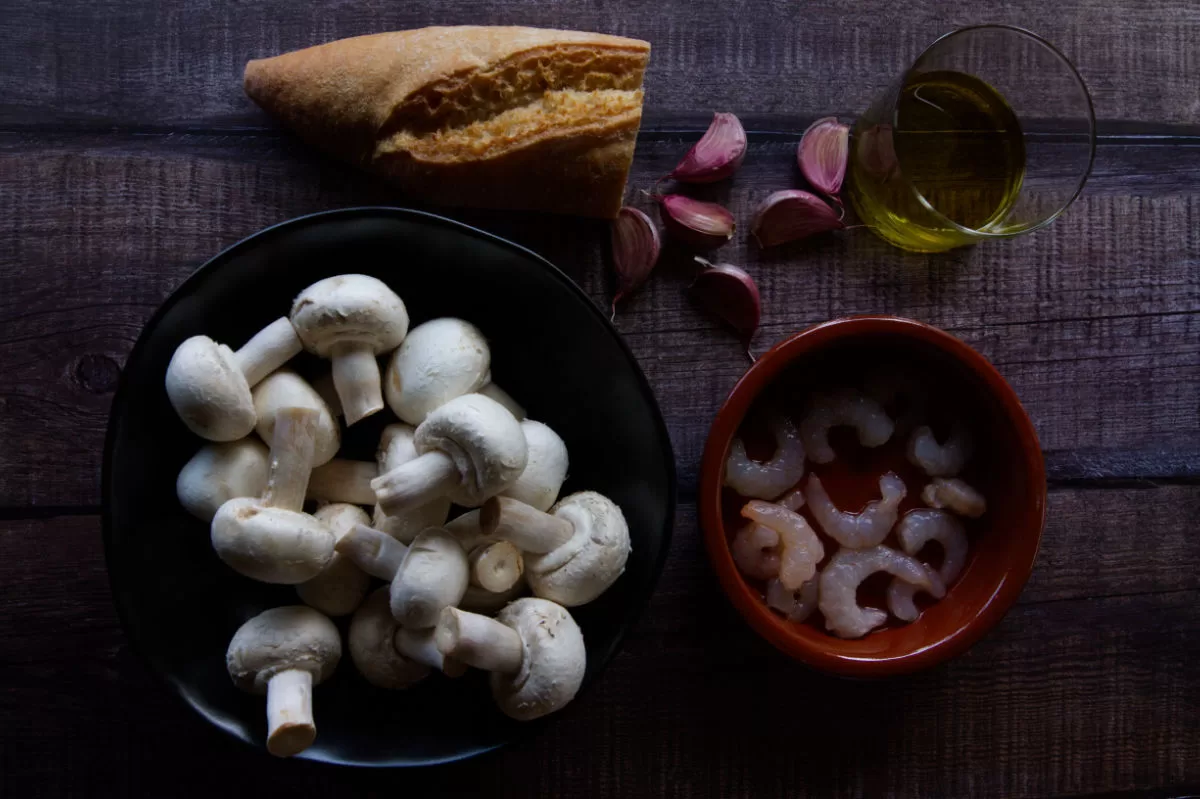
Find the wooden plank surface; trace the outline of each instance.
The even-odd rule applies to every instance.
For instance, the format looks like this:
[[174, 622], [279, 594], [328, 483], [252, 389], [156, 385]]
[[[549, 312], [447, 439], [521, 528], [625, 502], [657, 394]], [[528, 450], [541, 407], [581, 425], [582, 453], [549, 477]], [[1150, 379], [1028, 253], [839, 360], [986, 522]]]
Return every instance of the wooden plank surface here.
[[1114, 3], [1107, 0], [1010, 0], [1004, 4], [931, 2], [900, 4], [885, 0], [755, 0], [582, 3], [521, 0], [501, 4], [485, 0], [445, 0], [436, 4], [374, 0], [333, 0], [301, 8], [286, 0], [245, 3], [202, 2], [189, 4], [104, 0], [89, 3], [33, 0], [9, 8], [0, 37], [0, 126], [45, 126], [62, 124], [210, 127], [261, 126], [266, 121], [239, 92], [244, 61], [347, 36], [434, 24], [520, 24], [593, 30], [646, 38], [655, 47], [647, 82], [648, 124], [672, 124], [717, 107], [777, 120], [812, 113], [857, 114], [936, 37], [970, 23], [1009, 23], [1031, 29], [1064, 48], [1090, 84], [1100, 118], [1198, 127], [1200, 109], [1194, 78], [1200, 66], [1195, 45], [1200, 38], [1200, 7], [1189, 0]]
[[[717, 591], [695, 531], [695, 508], [685, 504], [660, 590], [603, 679], [535, 742], [461, 765], [399, 776], [276, 762], [222, 738], [167, 697], [130, 652], [110, 606], [95, 516], [0, 522], [0, 544], [8, 557], [0, 563], [0, 614], [33, 616], [54, 630], [16, 629], [0, 641], [0, 660], [7, 668], [0, 717], [15, 719], [0, 730], [5, 773], [20, 773], [11, 795], [54, 795], [85, 783], [106, 785], [112, 795], [154, 792], [163, 773], [176, 774], [180, 796], [224, 791], [235, 773], [244, 789], [319, 796], [334, 790], [396, 790], [465, 794], [492, 783], [500, 796], [827, 796], [833, 793], [1027, 797], [1180, 785], [1200, 781], [1200, 736], [1194, 727], [1200, 700], [1193, 664], [1200, 653], [1200, 574], [1173, 566], [1200, 561], [1200, 542], [1186, 524], [1200, 515], [1200, 485], [1146, 489], [1052, 491], [1048, 526], [1038, 569], [1014, 612], [964, 658], [914, 678], [877, 683], [842, 682], [797, 667], [748, 631]], [[104, 738], [123, 742], [119, 749], [87, 745]], [[50, 564], [37, 575], [27, 569], [31, 560]], [[646, 703], [647, 685], [654, 685], [654, 703]]]
[[[0, 10], [0, 466], [0, 795], [362, 794], [477, 795], [482, 785], [500, 796], [1060, 796], [1120, 792], [1183, 795], [1200, 787], [1200, 544], [1200, 220], [1200, 6], [1190, 0], [899, 4], [879, 0], [577, 3], [512, 1], [254, 3], [30, 0]], [[752, 129], [750, 157], [733, 183], [698, 192], [729, 205], [744, 227], [718, 257], [748, 268], [766, 301], [757, 352], [798, 329], [835, 316], [888, 311], [948, 328], [990, 357], [1019, 393], [1039, 429], [1051, 483], [1049, 522], [1037, 568], [1017, 608], [967, 656], [922, 675], [875, 684], [840, 682], [804, 671], [755, 638], [721, 597], [702, 552], [694, 510], [695, 475], [709, 420], [747, 364], [732, 339], [687, 304], [688, 259], [670, 247], [653, 281], [627, 303], [617, 320], [664, 407], [678, 461], [681, 504], [670, 558], [652, 603], [602, 680], [537, 739], [466, 764], [397, 775], [279, 762], [226, 739], [165, 693], [130, 650], [112, 609], [99, 541], [99, 451], [118, 373], [146, 319], [191, 270], [224, 247], [269, 224], [311, 211], [362, 204], [418, 204], [311, 152], [278, 129], [240, 93], [244, 60], [334, 38], [385, 29], [466, 22], [531, 24], [607, 31], [651, 39], [654, 49], [629, 202], [649, 208], [643, 191], [672, 166], [715, 110], [736, 110]], [[817, 115], [853, 116], [933, 38], [963, 24], [1013, 22], [1048, 36], [1076, 62], [1092, 90], [1103, 137], [1087, 192], [1062, 220], [1032, 236], [940, 256], [902, 255], [859, 230], [764, 254], [746, 241], [745, 226], [762, 196], [796, 184], [795, 136]], [[606, 306], [605, 224], [524, 214], [450, 213], [544, 253]]]

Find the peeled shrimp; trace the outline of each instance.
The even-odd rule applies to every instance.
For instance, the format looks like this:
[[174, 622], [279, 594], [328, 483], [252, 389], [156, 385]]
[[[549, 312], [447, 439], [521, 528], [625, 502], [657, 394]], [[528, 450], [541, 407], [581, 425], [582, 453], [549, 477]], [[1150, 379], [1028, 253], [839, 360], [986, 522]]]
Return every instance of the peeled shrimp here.
[[914, 430], [908, 442], [907, 455], [909, 461], [924, 470], [926, 474], [932, 477], [952, 477], [960, 472], [973, 451], [973, 440], [969, 432], [961, 422], [956, 422], [953, 426], [949, 437], [944, 444], [939, 444], [930, 426], [921, 426]]
[[779, 505], [759, 500], [752, 500], [743, 507], [741, 513], [744, 517], [760, 525], [767, 526], [778, 534], [780, 545], [778, 577], [784, 588], [795, 591], [815, 575], [817, 565], [824, 556], [824, 547], [804, 517]]
[[734, 537], [731, 543], [731, 554], [738, 569], [746, 576], [755, 579], [769, 580], [778, 576], [780, 569], [780, 556], [777, 550], [779, 543], [779, 534], [774, 530], [761, 524], [751, 523], [742, 527]]
[[905, 484], [896, 474], [889, 472], [880, 477], [879, 482], [882, 499], [869, 502], [860, 514], [839, 510], [833, 503], [820, 480], [815, 474], [810, 476], [806, 490], [807, 501], [811, 511], [825, 533], [844, 546], [856, 549], [875, 546], [884, 540], [896, 522], [899, 504], [908, 493]]
[[[916, 605], [914, 599], [919, 588], [899, 578], [894, 578], [888, 587], [886, 599], [889, 610], [896, 618], [906, 622], [916, 621], [920, 614], [920, 610]], [[945, 594], [945, 586], [937, 572], [926, 565], [924, 567], [933, 586], [929, 593], [940, 600]]]
[[770, 425], [776, 444], [776, 453], [765, 463], [752, 460], [747, 455], [744, 443], [739, 437], [734, 439], [726, 465], [725, 484], [744, 496], [763, 499], [773, 499], [789, 489], [803, 477], [805, 465], [805, 451], [798, 432], [792, 421], [785, 416], [777, 416], [771, 419]]
[[785, 588], [780, 580], [776, 579], [769, 581], [767, 585], [766, 598], [768, 606], [780, 612], [790, 621], [801, 622], [807, 619], [816, 608], [819, 600], [819, 578], [814, 577], [803, 584], [798, 591], [792, 591]]
[[874, 572], [884, 571], [926, 590], [934, 589], [930, 573], [925, 566], [912, 557], [885, 546], [877, 546], [863, 550], [840, 549], [820, 574], [819, 598], [818, 606], [825, 617], [826, 627], [841, 638], [854, 638], [861, 637], [887, 620], [887, 613], [879, 609], [859, 607], [856, 597], [858, 586]]
[[777, 500], [776, 503], [792, 511], [798, 511], [806, 502], [803, 490], [799, 485], [793, 489], [789, 491]]
[[851, 426], [857, 430], [859, 442], [866, 447], [877, 447], [887, 442], [893, 434], [894, 425], [880, 403], [856, 391], [843, 390], [834, 393], [815, 396], [807, 414], [800, 423], [800, 436], [810, 459], [817, 463], [828, 463], [834, 460], [835, 453], [828, 441], [829, 429], [840, 426]]
[[945, 508], [959, 515], [971, 518], [978, 518], [986, 512], [986, 500], [982, 494], [960, 479], [954, 478], [947, 479], [935, 478], [922, 490], [921, 496], [926, 505], [937, 509]]
[[[935, 509], [915, 509], [906, 514], [895, 528], [902, 549], [908, 554], [914, 556], [930, 541], [936, 541], [941, 544], [944, 554], [942, 565], [936, 574], [937, 580], [935, 584], [943, 587], [942, 592], [930, 592], [939, 599], [944, 595], [944, 588], [952, 584], [965, 566], [968, 548], [966, 532], [961, 522], [949, 513]], [[888, 603], [893, 615], [905, 621], [912, 621], [920, 614], [913, 601], [917, 588], [898, 579], [893, 581], [888, 590]]]

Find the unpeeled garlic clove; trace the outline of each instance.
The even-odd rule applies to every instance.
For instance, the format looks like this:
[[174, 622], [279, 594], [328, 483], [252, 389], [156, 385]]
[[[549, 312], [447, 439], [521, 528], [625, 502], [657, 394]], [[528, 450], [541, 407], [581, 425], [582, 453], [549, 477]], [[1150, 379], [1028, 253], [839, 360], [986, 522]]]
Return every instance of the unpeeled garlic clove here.
[[747, 150], [747, 139], [745, 131], [737, 116], [731, 113], [717, 112], [714, 116], [708, 130], [666, 177], [689, 183], [711, 183], [730, 177], [740, 166]]
[[849, 126], [838, 122], [834, 116], [816, 120], [805, 132], [797, 148], [797, 158], [802, 174], [815, 189], [833, 198], [840, 192], [846, 171], [849, 141]]
[[690, 248], [697, 250], [712, 250], [728, 242], [733, 236], [736, 226], [735, 218], [728, 210], [718, 204], [696, 200], [677, 193], [658, 197], [661, 218], [668, 234]]
[[754, 280], [744, 270], [730, 264], [713, 264], [702, 258], [696, 257], [695, 261], [705, 267], [689, 287], [689, 294], [696, 304], [726, 322], [738, 335], [749, 356], [750, 343], [759, 325], [761, 309], [760, 295]]
[[616, 289], [612, 302], [612, 315], [615, 319], [615, 308], [617, 303], [641, 285], [649, 276], [659, 257], [661, 246], [659, 232], [653, 221], [643, 211], [630, 207], [622, 207], [613, 223], [611, 234], [613, 265], [616, 277]]
[[805, 238], [812, 235], [845, 227], [840, 215], [817, 196], [802, 190], [783, 190], [769, 195], [759, 207], [752, 222], [751, 232], [761, 247], [766, 248]]

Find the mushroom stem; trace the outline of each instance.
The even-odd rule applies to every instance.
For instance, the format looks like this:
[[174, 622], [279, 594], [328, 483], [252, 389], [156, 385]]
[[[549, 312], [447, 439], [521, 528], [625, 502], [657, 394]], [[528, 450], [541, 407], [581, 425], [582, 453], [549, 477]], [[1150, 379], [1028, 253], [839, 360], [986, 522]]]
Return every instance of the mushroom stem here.
[[302, 510], [314, 458], [315, 442], [319, 413], [316, 409], [288, 407], [277, 411], [271, 445], [268, 481], [260, 503], [266, 507], [274, 507], [297, 512]]
[[362, 524], [357, 524], [338, 540], [334, 547], [336, 551], [346, 556], [365, 572], [380, 579], [391, 581], [399, 569], [409, 551], [407, 546], [384, 533]]
[[312, 712], [312, 698], [313, 676], [306, 670], [290, 669], [278, 673], [271, 677], [267, 685], [267, 711], [268, 727], [267, 748], [271, 754], [281, 757], [288, 757], [304, 751], [315, 740], [316, 730]]
[[487, 396], [505, 407], [519, 421], [526, 419], [526, 413], [523, 407], [509, 394], [494, 383], [490, 382], [478, 389], [477, 393]]
[[444, 656], [438, 648], [434, 639], [434, 627], [417, 630], [400, 627], [394, 636], [394, 645], [397, 651], [409, 659], [421, 664], [442, 671], [447, 677], [456, 678], [466, 673], [467, 665], [457, 660]]
[[512, 674], [521, 668], [523, 656], [523, 645], [520, 635], [513, 629], [489, 617], [464, 611], [452, 607], [443, 610], [434, 634], [438, 649], [447, 657], [451, 657], [468, 665], [488, 671]]
[[333, 345], [331, 349], [333, 380], [348, 426], [381, 410], [384, 406], [379, 367], [372, 347], [362, 342], [344, 341]]
[[371, 487], [375, 491], [377, 502], [386, 515], [396, 515], [420, 506], [447, 493], [459, 483], [460, 476], [452, 458], [440, 451], [432, 450], [399, 466], [371, 481]]
[[506, 497], [493, 497], [482, 506], [480, 516], [480, 528], [483, 535], [510, 541], [523, 551], [540, 554], [551, 552], [569, 540], [574, 532], [574, 526], [567, 520], [548, 514], [517, 500]]
[[332, 502], [340, 502], [358, 505], [374, 505], [376, 496], [371, 488], [371, 481], [378, 476], [378, 467], [374, 462], [343, 459], [336, 458], [313, 469], [308, 483], [307, 494], [308, 498]]
[[281, 317], [260, 331], [235, 353], [235, 359], [245, 377], [248, 384], [251, 388], [302, 351], [302, 343], [288, 318]]
[[495, 592], [501, 592], [510, 589], [520, 578], [523, 572], [523, 562], [520, 551], [514, 544], [508, 541], [498, 541], [480, 545], [470, 552], [468, 557], [470, 570], [470, 584]]

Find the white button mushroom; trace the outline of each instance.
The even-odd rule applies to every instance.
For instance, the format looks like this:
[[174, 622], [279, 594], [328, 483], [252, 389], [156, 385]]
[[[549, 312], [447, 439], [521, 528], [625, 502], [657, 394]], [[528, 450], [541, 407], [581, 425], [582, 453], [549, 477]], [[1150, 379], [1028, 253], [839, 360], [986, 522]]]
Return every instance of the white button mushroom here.
[[419, 426], [432, 411], [454, 398], [477, 391], [489, 381], [490, 351], [485, 337], [473, 324], [457, 318], [438, 318], [426, 322], [412, 329], [388, 362], [385, 389], [388, 405], [404, 422]]
[[592, 601], [605, 591], [622, 573], [631, 549], [628, 526], [620, 507], [597, 492], [580, 492], [568, 496], [554, 506], [548, 514], [511, 498], [495, 496], [481, 508], [480, 527], [483, 535], [510, 541], [523, 551], [526, 577], [535, 595], [572, 607]]
[[413, 440], [418, 457], [391, 470], [373, 481], [378, 503], [385, 513], [393, 515], [424, 504], [438, 497], [447, 496], [460, 505], [477, 506], [514, 483], [526, 466], [528, 454], [526, 441], [520, 425], [509, 412], [493, 400], [478, 394], [467, 394], [451, 400], [432, 412], [417, 429]]
[[494, 400], [506, 408], [519, 421], [523, 421], [526, 417], [526, 411], [509, 393], [502, 389], [494, 383], [488, 382], [476, 391]]
[[310, 408], [286, 408], [277, 413], [270, 456], [271, 462], [267, 487], [261, 499], [237, 498], [229, 500], [218, 509], [211, 523], [211, 541], [219, 557], [242, 575], [269, 583], [296, 584], [314, 578], [324, 567], [333, 555], [334, 536], [324, 524], [302, 511], [312, 461], [318, 412]]
[[288, 606], [267, 610], [249, 620], [238, 629], [230, 642], [226, 655], [227, 670], [237, 687], [248, 692], [267, 695], [268, 751], [281, 758], [298, 754], [310, 746], [315, 738], [316, 730], [312, 710], [312, 687], [326, 679], [334, 672], [341, 656], [341, 641], [337, 629], [328, 618], [307, 606]]
[[265, 378], [253, 391], [253, 403], [257, 418], [256, 430], [262, 441], [272, 442], [276, 413], [283, 408], [310, 408], [318, 412], [313, 466], [326, 463], [336, 456], [342, 438], [336, 419], [318, 393], [302, 378], [291, 370], [282, 369]]
[[335, 458], [314, 468], [310, 478], [307, 493], [308, 498], [323, 502], [344, 503], [369, 506], [374, 505], [374, 493], [370, 482], [380, 474], [377, 464], [373, 462]]
[[[443, 528], [452, 535], [468, 553], [469, 562], [474, 557], [477, 566], [482, 563], [486, 567], [489, 562], [495, 567], [490, 575], [478, 574], [474, 568], [470, 576], [470, 583], [458, 607], [478, 613], [493, 614], [512, 600], [526, 592], [528, 585], [524, 577], [524, 557], [517, 549], [515, 557], [508, 549], [497, 549], [493, 552], [492, 548], [502, 542], [490, 539], [481, 532], [479, 524], [480, 510], [476, 509], [467, 512], [446, 523]], [[497, 587], [493, 590], [484, 587], [484, 582]], [[500, 561], [494, 560], [498, 555], [502, 557]]]
[[296, 298], [290, 313], [290, 319], [306, 349], [315, 354], [332, 360], [333, 380], [348, 426], [378, 411], [384, 406], [376, 355], [395, 349], [403, 341], [408, 330], [409, 318], [403, 302], [385, 283], [367, 275], [347, 274], [324, 279], [311, 285]]
[[394, 690], [405, 689], [425, 678], [430, 671], [429, 667], [403, 655], [395, 647], [394, 638], [400, 627], [390, 612], [387, 588], [381, 588], [371, 594], [355, 613], [352, 619], [347, 639], [348, 648], [352, 661], [359, 672], [371, 684], [383, 689]]
[[526, 419], [520, 422], [527, 444], [528, 455], [526, 467], [514, 484], [500, 494], [521, 501], [541, 511], [547, 511], [555, 502], [568, 471], [568, 453], [564, 442], [551, 428], [540, 422]]
[[[296, 586], [297, 594], [302, 601], [331, 617], [344, 616], [354, 611], [362, 602], [370, 587], [370, 577], [349, 558], [335, 551], [325, 567], [313, 578]], [[338, 540], [348, 533], [355, 525], [369, 523], [369, 518], [362, 509], [351, 504], [335, 503], [318, 508], [313, 517], [324, 524]]]
[[230, 499], [237, 497], [258, 497], [265, 491], [268, 475], [268, 450], [258, 439], [248, 437], [237, 441], [204, 445], [181, 469], [176, 482], [176, 492], [181, 504], [191, 515], [209, 523], [220, 506]]
[[167, 368], [165, 384], [169, 400], [179, 416], [192, 432], [211, 441], [231, 441], [243, 438], [255, 428], [255, 416], [250, 389], [301, 351], [301, 343], [289, 320], [281, 318], [262, 330], [236, 352], [206, 336], [194, 336], [184, 341], [176, 350]]
[[[399, 540], [408, 543], [420, 532], [430, 527], [439, 527], [444, 524], [449, 514], [451, 503], [449, 497], [439, 497], [427, 503], [395, 515], [387, 515], [376, 503], [373, 516], [373, 526]], [[385, 473], [418, 457], [414, 442], [415, 428], [406, 424], [399, 423], [386, 426], [382, 434], [377, 455], [379, 473]], [[375, 502], [373, 488], [368, 484], [367, 488], [371, 493], [371, 503]]]
[[336, 550], [352, 559], [364, 572], [391, 582], [390, 601], [392, 614], [403, 626], [416, 629], [434, 626], [442, 609], [459, 603], [469, 582], [469, 568], [466, 555], [455, 539], [443, 530], [431, 528], [418, 535], [409, 546], [377, 530], [359, 524], [337, 542]]
[[586, 652], [581, 630], [566, 609], [546, 599], [527, 598], [516, 600], [501, 610], [496, 619], [452, 608], [444, 610], [435, 632], [438, 647], [446, 656], [492, 673], [491, 686], [494, 698], [504, 713], [517, 720], [532, 720], [562, 708], [575, 696], [582, 682], [586, 665]]

